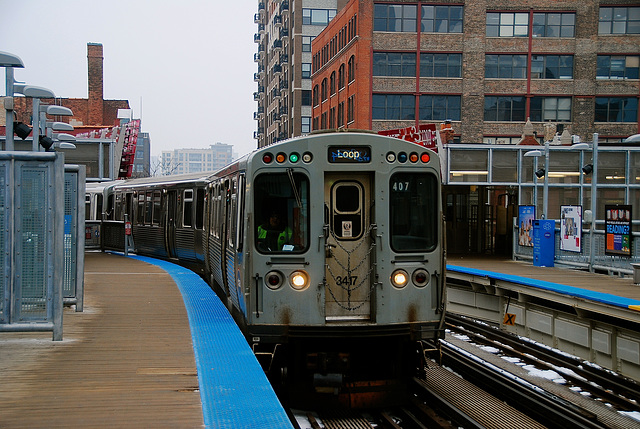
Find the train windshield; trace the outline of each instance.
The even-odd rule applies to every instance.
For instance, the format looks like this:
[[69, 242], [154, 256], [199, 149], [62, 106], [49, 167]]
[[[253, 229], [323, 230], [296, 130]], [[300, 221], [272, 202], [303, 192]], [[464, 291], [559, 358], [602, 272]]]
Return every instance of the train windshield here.
[[303, 174], [290, 171], [282, 173], [271, 173], [258, 175], [254, 181], [254, 210], [256, 222], [255, 230], [256, 248], [263, 253], [300, 253], [307, 249], [309, 241], [308, 213], [309, 207], [309, 179]]
[[390, 192], [391, 248], [397, 252], [417, 252], [432, 251], [437, 247], [438, 215], [438, 182], [435, 175], [424, 173], [397, 173], [390, 178]]

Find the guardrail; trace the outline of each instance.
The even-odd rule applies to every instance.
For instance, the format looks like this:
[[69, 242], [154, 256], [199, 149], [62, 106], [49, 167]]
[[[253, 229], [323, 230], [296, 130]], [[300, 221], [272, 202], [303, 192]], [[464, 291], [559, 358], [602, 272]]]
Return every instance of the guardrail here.
[[[560, 237], [559, 220], [556, 219], [554, 255], [554, 263], [569, 266], [573, 268], [587, 270], [591, 272], [605, 272], [612, 275], [633, 275], [633, 268], [631, 264], [640, 263], [640, 233], [632, 231], [631, 257], [605, 254], [605, 231], [596, 229], [591, 233], [590, 229], [583, 229], [581, 237], [581, 253], [562, 250], [560, 244]], [[534, 247], [520, 245], [518, 241], [518, 226], [516, 221], [513, 226], [513, 260], [533, 260]], [[595, 246], [590, 246], [593, 237]], [[592, 248], [596, 249], [592, 257], [591, 252]]]

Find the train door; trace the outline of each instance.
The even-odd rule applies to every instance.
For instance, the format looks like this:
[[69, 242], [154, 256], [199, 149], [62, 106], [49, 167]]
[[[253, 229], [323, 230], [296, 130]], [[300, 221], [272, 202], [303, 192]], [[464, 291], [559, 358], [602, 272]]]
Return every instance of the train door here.
[[350, 174], [341, 172], [337, 174], [326, 174], [325, 179], [324, 201], [325, 209], [325, 224], [327, 228], [325, 272], [325, 316], [327, 321], [371, 321], [371, 286], [374, 281], [372, 252], [375, 248], [371, 236], [372, 215], [370, 208], [372, 178], [366, 174]]
[[171, 190], [166, 193], [165, 208], [165, 245], [168, 257], [173, 258], [177, 257], [176, 250], [176, 244], [175, 240], [176, 230], [178, 198], [178, 194], [176, 190]]

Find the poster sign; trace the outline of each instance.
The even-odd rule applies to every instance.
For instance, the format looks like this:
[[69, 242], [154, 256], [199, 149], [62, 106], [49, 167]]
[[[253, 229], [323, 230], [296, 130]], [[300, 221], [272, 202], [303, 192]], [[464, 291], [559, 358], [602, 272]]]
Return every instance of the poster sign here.
[[520, 205], [519, 208], [518, 224], [519, 232], [519, 237], [518, 242], [520, 246], [533, 247], [533, 222], [535, 219], [535, 206], [530, 206]]
[[436, 125], [434, 124], [421, 124], [419, 125], [400, 129], [396, 129], [379, 131], [378, 134], [397, 138], [416, 143], [433, 150], [437, 152], [438, 151]]
[[581, 253], [582, 220], [582, 206], [561, 206], [560, 245], [561, 250]]
[[632, 209], [632, 205], [605, 205], [605, 254], [610, 255], [618, 255], [631, 257], [631, 229]]

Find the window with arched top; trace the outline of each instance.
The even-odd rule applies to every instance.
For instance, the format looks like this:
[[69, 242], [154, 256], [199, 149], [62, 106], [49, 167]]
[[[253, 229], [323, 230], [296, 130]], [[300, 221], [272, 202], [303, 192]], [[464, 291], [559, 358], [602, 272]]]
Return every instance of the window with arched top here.
[[348, 82], [350, 83], [354, 81], [355, 79], [355, 56], [352, 55], [349, 60], [348, 63]]
[[343, 64], [340, 65], [338, 72], [338, 87], [339, 89], [343, 89], [345, 85], [345, 65]]

